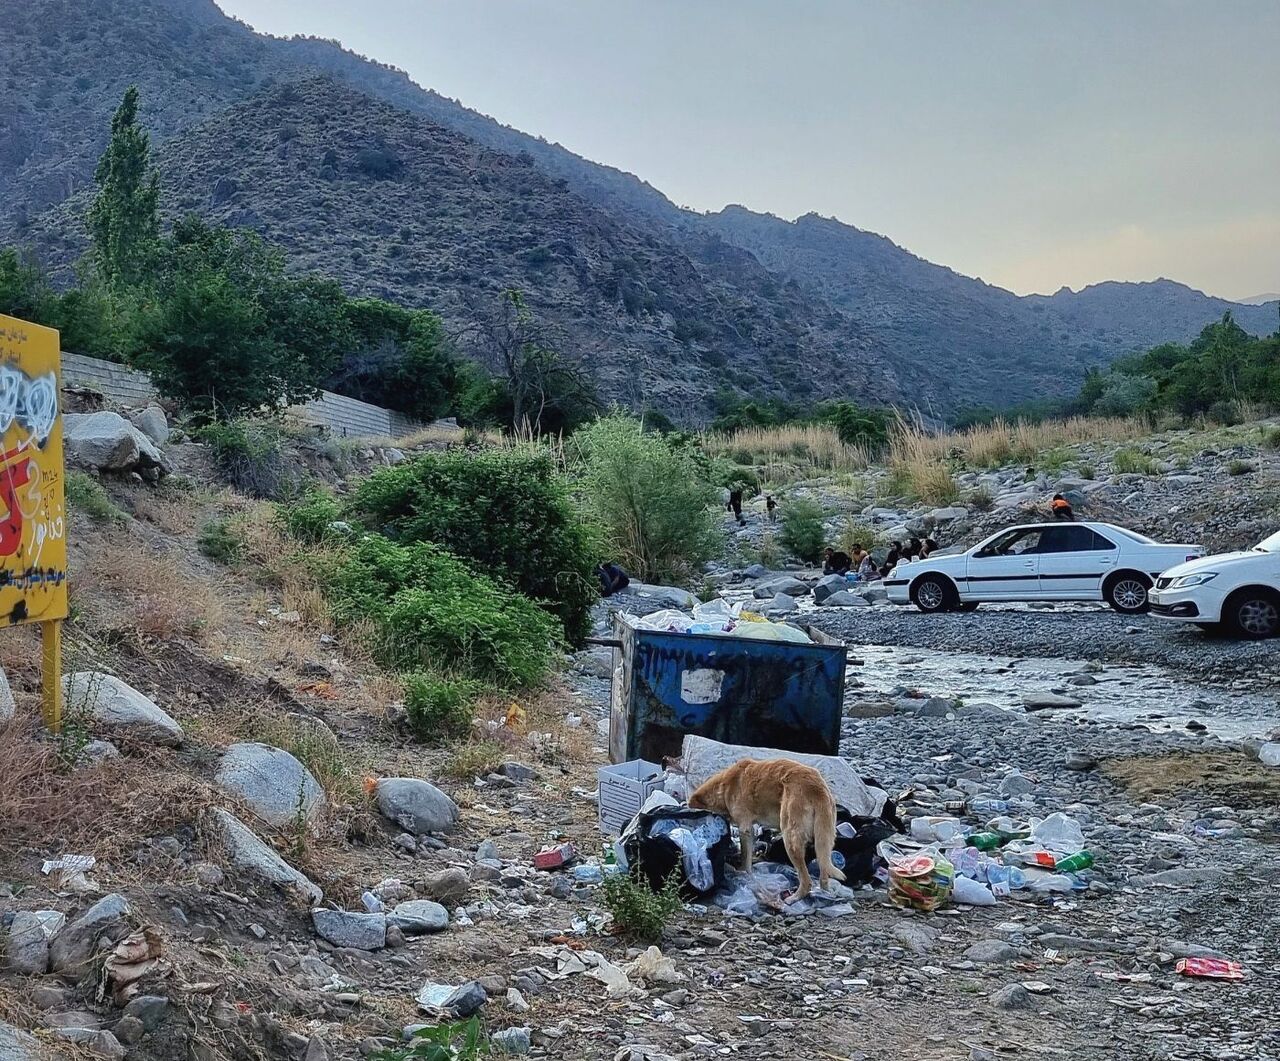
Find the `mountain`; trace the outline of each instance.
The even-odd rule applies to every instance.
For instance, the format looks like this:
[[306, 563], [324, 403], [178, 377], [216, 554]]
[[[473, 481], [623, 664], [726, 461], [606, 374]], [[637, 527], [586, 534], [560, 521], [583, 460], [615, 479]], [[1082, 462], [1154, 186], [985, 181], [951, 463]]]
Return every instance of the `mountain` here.
[[1280, 302], [1280, 293], [1265, 293], [1237, 300], [1240, 304], [1254, 306], [1263, 305], [1270, 302]]
[[[592, 364], [604, 398], [634, 407], [650, 403], [686, 421], [703, 416], [718, 389], [804, 400], [841, 394], [879, 402], [900, 401], [942, 414], [975, 402], [1002, 404], [1074, 391], [1085, 368], [1166, 339], [1186, 339], [1229, 308], [1249, 330], [1272, 331], [1277, 307], [1246, 308], [1167, 282], [1097, 285], [1084, 291], [1023, 298], [921, 259], [880, 236], [813, 214], [791, 222], [733, 207], [705, 216], [682, 210], [641, 179], [498, 123], [330, 40], [265, 37], [225, 15], [209, 0], [0, 0], [0, 242], [34, 241], [47, 262], [65, 267], [82, 244], [76, 219], [116, 103], [129, 83], [138, 85], [167, 186], [165, 206], [257, 228], [286, 248], [295, 265], [333, 274], [355, 289], [437, 308], [463, 333], [504, 284], [520, 285], [538, 313]], [[351, 161], [385, 152], [392, 170], [382, 175]], [[323, 112], [335, 106], [346, 129]]]
[[[714, 271], [691, 259], [681, 243], [664, 240], [570, 191], [523, 156], [503, 154], [409, 112], [319, 76], [267, 88], [158, 147], [155, 161], [161, 176], [161, 213], [172, 218], [194, 211], [223, 224], [253, 228], [285, 252], [294, 268], [334, 276], [351, 292], [435, 308], [454, 328], [462, 348], [484, 353], [471, 325], [493, 314], [505, 289], [519, 288], [537, 319], [557, 332], [561, 347], [581, 354], [604, 399], [639, 408], [649, 404], [692, 421], [706, 412], [706, 399], [729, 379], [741, 379], [752, 389], [817, 398], [841, 393], [839, 365], [859, 341], [854, 327], [841, 320], [841, 344], [808, 322], [830, 314], [794, 287], [779, 284], [753, 257], [707, 234], [702, 257], [721, 256]], [[87, 246], [82, 219], [91, 194], [87, 189], [33, 221], [28, 230], [50, 261], [73, 262]], [[896, 391], [896, 382], [868, 340], [861, 342], [867, 370], [846, 389], [864, 399]]]

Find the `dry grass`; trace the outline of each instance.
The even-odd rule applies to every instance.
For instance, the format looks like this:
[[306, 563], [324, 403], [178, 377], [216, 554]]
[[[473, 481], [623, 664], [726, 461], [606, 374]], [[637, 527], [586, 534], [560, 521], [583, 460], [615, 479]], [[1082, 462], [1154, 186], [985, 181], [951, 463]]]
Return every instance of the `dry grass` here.
[[842, 442], [833, 426], [812, 424], [743, 429], [729, 433], [713, 433], [702, 436], [702, 448], [711, 455], [726, 458], [740, 464], [762, 467], [766, 478], [777, 481], [805, 473], [856, 472], [868, 468], [869, 455], [863, 448]]
[[177, 554], [148, 547], [136, 541], [110, 541], [97, 550], [93, 563], [85, 565], [70, 582], [72, 605], [97, 620], [96, 625], [103, 628], [131, 627], [147, 639], [162, 640], [178, 636], [203, 640], [214, 630], [223, 628], [230, 621], [220, 598], [213, 592], [207, 580], [186, 570]]
[[900, 421], [891, 441], [890, 462], [902, 461], [914, 464], [925, 461], [961, 460], [969, 466], [992, 468], [1014, 462], [1033, 463], [1041, 453], [1062, 446], [1094, 441], [1129, 441], [1150, 435], [1150, 429], [1144, 421], [1117, 417], [1105, 418], [1072, 417], [1064, 420], [1031, 423], [1020, 420], [1013, 423], [997, 420], [989, 425], [979, 425], [959, 431], [932, 433], [915, 424]]
[[399, 437], [375, 437], [343, 440], [345, 445], [361, 448], [394, 448], [405, 450], [426, 446], [436, 446], [459, 443], [467, 436], [488, 445], [500, 445], [504, 439], [499, 431], [472, 429], [470, 433], [460, 427], [449, 427], [441, 425], [426, 425], [418, 429]]
[[145, 837], [173, 832], [178, 825], [194, 822], [203, 808], [211, 802], [206, 784], [173, 768], [172, 756], [159, 752], [72, 770], [66, 761], [75, 748], [50, 736], [38, 724], [20, 718], [0, 726], [0, 848], [0, 854], [12, 854], [30, 844], [43, 850], [90, 851], [102, 861], [123, 856]]

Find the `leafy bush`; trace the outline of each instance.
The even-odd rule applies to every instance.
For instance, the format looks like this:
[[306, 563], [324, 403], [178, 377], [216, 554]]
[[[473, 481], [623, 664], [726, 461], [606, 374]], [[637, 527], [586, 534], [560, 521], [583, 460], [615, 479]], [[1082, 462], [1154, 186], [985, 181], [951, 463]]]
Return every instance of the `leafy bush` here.
[[1252, 473], [1256, 470], [1256, 466], [1248, 461], [1237, 459], [1229, 462], [1227, 466], [1227, 473], [1231, 476], [1240, 476]]
[[659, 940], [667, 924], [683, 908], [678, 872], [674, 870], [660, 891], [655, 892], [642, 880], [638, 880], [625, 873], [613, 873], [605, 876], [602, 889], [604, 904], [611, 914], [615, 928], [622, 934], [647, 942]]
[[372, 1061], [471, 1061], [492, 1056], [491, 1048], [479, 1016], [473, 1016], [466, 1021], [420, 1027], [406, 1045], [396, 1046], [372, 1055]]
[[220, 563], [227, 564], [235, 563], [243, 554], [245, 544], [243, 538], [234, 528], [230, 521], [223, 519], [217, 519], [208, 521], [202, 528], [197, 539], [198, 548], [202, 554]]
[[114, 504], [100, 482], [82, 471], [70, 471], [65, 480], [65, 495], [68, 506], [82, 512], [96, 523], [106, 523], [123, 522], [126, 518], [125, 513]]
[[571, 506], [565, 481], [557, 474], [548, 451], [531, 447], [513, 450], [491, 450], [475, 454], [461, 451], [430, 454], [371, 475], [358, 489], [351, 509], [381, 532], [401, 542], [431, 542], [468, 561], [486, 575], [509, 582], [558, 618], [571, 642], [577, 643], [589, 633], [591, 605], [599, 598], [595, 572], [597, 549]]
[[470, 732], [473, 718], [473, 704], [481, 689], [475, 681], [455, 678], [427, 671], [417, 671], [405, 676], [405, 706], [410, 725], [418, 739], [428, 743], [437, 743], [464, 737]]
[[333, 495], [321, 487], [312, 486], [298, 498], [277, 505], [277, 514], [281, 524], [291, 537], [309, 544], [318, 544], [334, 536], [333, 524], [341, 519], [342, 513], [341, 505]]
[[825, 543], [825, 533], [822, 507], [810, 500], [801, 498], [789, 501], [783, 508], [782, 525], [780, 541], [792, 554], [807, 562], [816, 562], [821, 559]]
[[1156, 461], [1150, 456], [1131, 449], [1122, 449], [1115, 452], [1112, 459], [1113, 467], [1117, 474], [1139, 474], [1149, 476], [1158, 475], [1158, 466]]
[[979, 511], [986, 511], [990, 510], [994, 502], [993, 496], [989, 488], [984, 485], [977, 487], [971, 491], [967, 499], [967, 503], [973, 508]]
[[505, 688], [536, 685], [544, 678], [562, 642], [557, 622], [526, 598], [474, 572], [461, 561], [429, 542], [400, 545], [377, 535], [367, 535], [323, 573], [335, 618], [339, 623], [365, 621], [372, 623], [377, 653], [388, 665], [409, 671], [433, 666]]
[[1264, 433], [1263, 438], [1263, 445], [1267, 448], [1273, 450], [1280, 450], [1280, 426], [1268, 428]]
[[609, 556], [642, 580], [683, 581], [720, 551], [721, 537], [712, 507], [717, 502], [716, 494], [685, 447], [675, 446], [662, 436], [644, 432], [639, 423], [623, 416], [606, 417], [573, 437], [584, 462], [581, 488], [584, 504], [599, 527]]
[[1155, 381], [1147, 377], [1117, 373], [1113, 373], [1107, 376], [1101, 394], [1093, 406], [1092, 411], [1095, 415], [1114, 416], [1131, 416], [1146, 408], [1156, 396], [1157, 388]]
[[856, 545], [861, 545], [864, 550], [869, 550], [877, 544], [880, 536], [872, 527], [858, 524], [853, 519], [846, 519], [840, 531], [838, 538], [838, 545], [841, 550], [852, 555]]
[[209, 446], [218, 469], [232, 486], [249, 496], [262, 499], [278, 499], [296, 491], [297, 475], [289, 467], [285, 458], [282, 437], [278, 425], [265, 420], [234, 420], [210, 423], [196, 431], [196, 437]]

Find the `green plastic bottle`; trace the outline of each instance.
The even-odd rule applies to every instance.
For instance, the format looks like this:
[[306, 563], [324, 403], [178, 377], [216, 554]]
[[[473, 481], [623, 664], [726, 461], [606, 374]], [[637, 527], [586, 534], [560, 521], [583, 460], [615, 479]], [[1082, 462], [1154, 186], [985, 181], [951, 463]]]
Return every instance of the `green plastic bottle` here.
[[1057, 861], [1054, 867], [1057, 872], [1075, 872], [1087, 869], [1094, 865], [1095, 861], [1091, 853], [1085, 849], [1077, 853]]
[[1000, 834], [993, 832], [980, 832], [966, 837], [966, 845], [984, 851], [994, 850], [1002, 845], [1006, 841]]

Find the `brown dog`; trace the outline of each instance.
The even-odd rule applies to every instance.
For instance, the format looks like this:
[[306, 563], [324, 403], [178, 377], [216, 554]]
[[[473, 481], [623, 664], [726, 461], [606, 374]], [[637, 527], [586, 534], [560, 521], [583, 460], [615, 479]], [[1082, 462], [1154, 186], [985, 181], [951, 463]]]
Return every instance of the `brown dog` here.
[[799, 890], [785, 900], [790, 903], [805, 898], [813, 887], [806, 860], [808, 843], [814, 844], [820, 872], [820, 888], [827, 889], [832, 878], [843, 882], [844, 874], [831, 863], [836, 831], [836, 805], [825, 780], [817, 770], [790, 759], [762, 760], [744, 759], [714, 775], [692, 793], [687, 803], [691, 808], [711, 811], [728, 817], [740, 834], [742, 872], [751, 872], [755, 822], [781, 832], [787, 854], [799, 877]]

